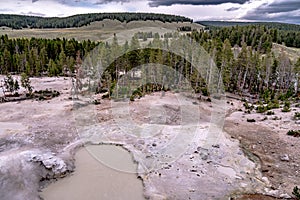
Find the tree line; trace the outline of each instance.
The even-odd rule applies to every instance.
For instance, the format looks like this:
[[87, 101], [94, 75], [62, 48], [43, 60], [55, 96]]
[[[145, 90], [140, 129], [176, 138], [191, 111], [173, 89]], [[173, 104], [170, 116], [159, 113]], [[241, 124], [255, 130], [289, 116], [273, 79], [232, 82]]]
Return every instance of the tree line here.
[[[210, 79], [208, 75], [200, 76], [195, 69], [189, 62], [177, 55], [171, 54], [156, 47], [161, 47], [172, 48], [172, 43], [185, 37], [190, 37], [199, 43], [209, 54], [213, 59], [217, 67], [219, 82], [223, 82], [226, 91], [243, 94], [242, 93], [274, 96], [278, 94], [285, 94], [289, 95], [299, 93], [300, 80], [299, 76], [300, 72], [300, 57], [292, 61], [286, 52], [282, 51], [277, 56], [272, 50], [272, 43], [273, 39], [276, 35], [276, 31], [272, 29], [267, 29], [263, 26], [248, 26], [246, 27], [236, 27], [226, 28], [216, 31], [194, 31], [190, 34], [184, 35], [172, 34], [168, 37], [163, 37], [156, 33], [144, 33], [152, 36], [151, 40], [149, 39], [147, 48], [139, 50], [140, 44], [144, 39], [139, 37], [142, 33], [136, 34], [131, 40], [119, 45], [117, 36], [115, 35], [112, 43], [109, 43], [85, 41], [79, 42], [75, 40], [57, 39], [52, 40], [31, 38], [32, 39], [10, 39], [6, 36], [0, 36], [0, 63], [1, 69], [0, 73], [4, 74], [11, 72], [20, 73], [24, 72], [30, 76], [39, 76], [44, 74], [49, 76], [64, 75], [68, 75], [68, 72], [74, 72], [75, 65], [81, 65], [83, 58], [89, 60], [89, 52], [97, 46], [97, 50], [96, 55], [103, 58], [101, 62], [103, 66], [110, 66], [103, 74], [105, 78], [102, 84], [102, 88], [111, 88], [123, 75], [128, 73], [137, 66], [147, 63], [158, 63], [173, 67], [178, 73], [179, 79], [176, 78], [177, 84], [185, 78], [189, 80], [196, 92], [201, 92], [207, 94], [207, 81]], [[158, 69], [148, 72], [156, 77], [162, 77], [163, 70]], [[196, 55], [190, 55], [193, 51], [187, 52], [187, 56], [198, 56]], [[124, 55], [117, 60], [115, 55]]]
[[72, 72], [74, 70], [74, 66], [79, 59], [81, 59], [89, 52], [99, 44], [90, 40], [79, 42], [74, 39], [68, 40], [64, 38], [62, 39], [45, 39], [35, 38], [27, 39], [25, 38], [11, 39], [6, 35], [2, 35], [0, 38], [0, 74], [13, 73], [20, 74], [23, 72], [30, 76], [39, 76], [43, 75], [54, 76], [61, 75], [64, 73]]
[[92, 13], [88, 14], [82, 14], [66, 17], [61, 18], [57, 17], [46, 17], [26, 16], [20, 15], [0, 14], [0, 26], [5, 26], [10, 27], [14, 29], [31, 28], [64, 28], [81, 27], [89, 24], [96, 21], [101, 21], [105, 19], [118, 20], [122, 22], [141, 21], [151, 20], [155, 21], [155, 20], [163, 22], [193, 22], [193, 20], [189, 18], [181, 16], [173, 15], [162, 14], [146, 13]]
[[203, 30], [198, 34], [194, 36], [202, 43], [208, 40], [215, 39], [220, 39], [223, 43], [227, 39], [229, 40], [232, 46], [237, 45], [242, 46], [240, 45], [244, 42], [248, 45], [259, 51], [261, 51], [261, 53], [265, 53], [270, 51], [272, 47], [272, 43], [284, 44], [289, 47], [293, 47], [300, 48], [300, 31], [286, 31], [270, 28], [265, 27], [267, 26], [250, 25], [248, 26], [240, 26], [224, 27], [219, 29], [213, 30]]
[[209, 29], [220, 29], [225, 27], [242, 26], [252, 26], [250, 25], [259, 26], [264, 26], [269, 29], [274, 29], [288, 31], [300, 31], [300, 25], [294, 24], [285, 23], [275, 22], [240, 22], [222, 21], [198, 21], [194, 23], [198, 23], [202, 25], [203, 25]]

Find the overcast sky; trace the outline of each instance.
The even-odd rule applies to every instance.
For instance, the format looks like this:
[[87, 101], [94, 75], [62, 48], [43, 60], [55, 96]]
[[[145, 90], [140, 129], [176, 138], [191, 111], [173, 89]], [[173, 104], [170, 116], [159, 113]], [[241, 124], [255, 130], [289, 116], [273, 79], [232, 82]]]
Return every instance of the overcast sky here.
[[231, 20], [276, 21], [300, 24], [300, 0], [12, 0], [8, 1], [4, 0], [0, 0], [0, 13], [19, 14], [42, 16], [58, 16], [60, 17], [83, 13], [106, 12], [149, 12], [182, 15], [197, 20]]

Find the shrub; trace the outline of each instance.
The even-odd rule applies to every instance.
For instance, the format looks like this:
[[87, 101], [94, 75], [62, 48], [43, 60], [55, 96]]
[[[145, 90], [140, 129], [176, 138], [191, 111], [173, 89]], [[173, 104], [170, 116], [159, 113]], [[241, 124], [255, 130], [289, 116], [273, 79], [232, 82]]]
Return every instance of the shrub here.
[[268, 115], [273, 115], [276, 114], [272, 111], [269, 111], [265, 114]]
[[135, 96], [133, 95], [130, 96], [130, 101], [134, 101], [135, 100]]
[[282, 110], [282, 112], [290, 112], [291, 111], [290, 108], [290, 102], [286, 101]]
[[257, 107], [257, 113], [263, 113], [267, 111], [267, 107], [266, 107], [262, 105], [261, 105]]
[[300, 112], [296, 112], [294, 115], [294, 119], [296, 120], [300, 120]]
[[251, 111], [250, 110], [246, 110], [245, 112], [244, 110], [244, 113], [249, 114], [251, 114]]
[[287, 133], [287, 135], [295, 137], [300, 137], [300, 130], [289, 130]]
[[202, 88], [201, 91], [203, 96], [209, 96], [209, 93], [207, 88]]
[[295, 197], [297, 200], [300, 200], [300, 191], [298, 187], [296, 186], [295, 186], [292, 193]]
[[276, 115], [273, 119], [272, 117], [272, 120], [280, 120], [282, 119], [277, 116]]
[[268, 119], [268, 117], [264, 117], [261, 121], [269, 120]]
[[250, 110], [250, 111], [253, 110], [254, 106], [252, 104], [251, 106], [247, 103], [249, 102], [246, 102], [242, 105], [244, 105], [245, 109]]
[[275, 109], [280, 108], [280, 106], [279, 102], [269, 102], [267, 106], [267, 110]]
[[252, 122], [256, 122], [256, 120], [254, 119], [247, 119], [247, 122], [254, 123]]

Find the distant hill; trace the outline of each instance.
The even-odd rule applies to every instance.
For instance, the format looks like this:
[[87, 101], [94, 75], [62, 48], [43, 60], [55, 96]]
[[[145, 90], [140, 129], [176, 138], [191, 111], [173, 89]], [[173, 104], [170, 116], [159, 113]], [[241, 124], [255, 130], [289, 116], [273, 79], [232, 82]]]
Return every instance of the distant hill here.
[[181, 16], [163, 14], [145, 13], [91, 13], [89, 14], [82, 14], [66, 17], [61, 18], [57, 17], [46, 17], [26, 16], [20, 15], [0, 14], [0, 27], [3, 26], [9, 27], [14, 29], [31, 28], [71, 28], [80, 27], [88, 25], [92, 22], [101, 21], [105, 19], [118, 20], [121, 22], [142, 21], [151, 20], [155, 21], [155, 20], [163, 22], [193, 22], [193, 20], [189, 18]]
[[224, 27], [239, 26], [259, 25], [265, 26], [270, 29], [272, 28], [280, 30], [291, 31], [300, 31], [300, 25], [294, 24], [283, 23], [275, 22], [240, 22], [222, 21], [198, 21], [194, 23], [197, 23], [207, 27], [211, 29], [216, 29]]

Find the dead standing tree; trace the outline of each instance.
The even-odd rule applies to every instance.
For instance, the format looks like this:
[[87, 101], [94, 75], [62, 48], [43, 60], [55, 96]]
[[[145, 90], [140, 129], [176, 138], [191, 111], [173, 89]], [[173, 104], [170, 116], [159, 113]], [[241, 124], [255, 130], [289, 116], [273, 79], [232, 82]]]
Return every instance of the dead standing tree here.
[[76, 63], [74, 73], [73, 72], [71, 77], [72, 83], [71, 94], [73, 97], [73, 99], [78, 99], [78, 94], [81, 89], [82, 89], [83, 85], [81, 80], [83, 77], [82, 61], [80, 57], [80, 52], [77, 52]]
[[4, 80], [1, 80], [0, 83], [0, 87], [2, 90], [3, 96], [4, 97], [0, 96], [0, 102], [2, 102], [6, 100], [6, 92], [4, 84]]

